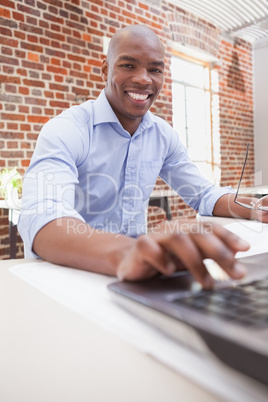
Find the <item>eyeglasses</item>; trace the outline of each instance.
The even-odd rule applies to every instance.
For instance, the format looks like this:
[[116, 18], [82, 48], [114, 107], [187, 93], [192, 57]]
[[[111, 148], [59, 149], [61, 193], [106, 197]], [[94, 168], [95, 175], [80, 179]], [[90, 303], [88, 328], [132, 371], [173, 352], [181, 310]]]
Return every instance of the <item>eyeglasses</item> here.
[[249, 143], [248, 142], [247, 147], [246, 154], [242, 170], [236, 193], [235, 195], [234, 202], [239, 205], [246, 208], [254, 210], [260, 210], [268, 212], [268, 207], [265, 207], [259, 204], [260, 205], [256, 205], [252, 202], [251, 202], [248, 204], [247, 204], [237, 201], [237, 199], [240, 187], [244, 172], [247, 160], [249, 147]]

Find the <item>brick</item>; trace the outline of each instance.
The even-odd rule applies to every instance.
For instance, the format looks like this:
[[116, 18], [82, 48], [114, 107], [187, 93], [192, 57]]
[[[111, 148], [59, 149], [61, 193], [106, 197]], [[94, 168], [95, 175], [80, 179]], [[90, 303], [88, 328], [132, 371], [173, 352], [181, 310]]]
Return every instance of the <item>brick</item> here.
[[91, 42], [92, 42], [92, 36], [88, 34], [84, 33], [83, 34], [82, 38], [84, 41]]
[[11, 132], [5, 131], [7, 132], [1, 133], [1, 138], [10, 139], [22, 139], [24, 138], [24, 134], [22, 133], [17, 133]]
[[28, 141], [29, 140], [33, 140], [36, 141], [38, 137], [38, 134], [28, 133], [27, 136]]
[[20, 104], [22, 102], [22, 98], [21, 96], [9, 95], [5, 93], [1, 94], [0, 95], [0, 99], [1, 101], [9, 103], [10, 106], [15, 107], [16, 107], [15, 104]]
[[42, 88], [45, 87], [45, 83], [42, 81], [33, 80], [27, 79], [23, 79], [23, 84], [27, 86], [42, 87]]
[[20, 84], [21, 80], [20, 77], [13, 76], [1, 75], [0, 76], [0, 84], [1, 82], [8, 83]]
[[0, 8], [0, 17], [9, 18], [11, 18], [11, 15], [10, 10], [2, 8], [1, 6]]
[[57, 82], [62, 83], [64, 80], [62, 76], [59, 76], [55, 75], [54, 77], [54, 81]]
[[28, 56], [28, 60], [32, 61], [39, 62], [39, 54], [29, 52], [27, 58]]
[[24, 76], [27, 76], [27, 70], [25, 69], [18, 68], [17, 70], [17, 74]]
[[18, 111], [19, 113], [28, 114], [29, 112], [29, 107], [28, 107], [24, 105], [19, 105]]
[[20, 124], [20, 130], [25, 131], [30, 131], [31, 130], [31, 126], [28, 124]]
[[0, 44], [5, 45], [11, 47], [18, 47], [18, 42], [19, 44], [18, 40], [16, 40], [9, 38], [4, 37], [0, 37]]
[[44, 91], [44, 96], [47, 98], [54, 98], [54, 93], [49, 91]]
[[30, 7], [28, 7], [22, 4], [18, 4], [17, 6], [17, 10], [22, 12], [28, 14], [34, 15], [40, 17], [40, 11], [37, 9]]
[[8, 93], [16, 93], [17, 91], [17, 86], [8, 84], [6, 84], [5, 87], [5, 92]]
[[27, 69], [43, 70], [44, 68], [43, 64], [35, 62], [23, 60], [22, 62], [22, 66]]
[[32, 34], [39, 35], [43, 35], [43, 29], [36, 27], [34, 27], [30, 25], [24, 23], [20, 23], [20, 25], [19, 26], [22, 31], [29, 32]]
[[16, 58], [20, 58], [24, 59], [26, 56], [26, 52], [18, 50], [17, 48], [15, 51], [15, 56]]
[[9, 47], [2, 46], [2, 53], [3, 55], [12, 56], [13, 54], [13, 49]]
[[30, 163], [30, 159], [26, 160], [24, 158], [21, 162], [21, 164], [22, 166], [27, 168], [28, 166], [29, 168]]
[[67, 56], [69, 60], [77, 61], [77, 62], [81, 63], [85, 63], [86, 61], [87, 60], [83, 57], [76, 55], [69, 54], [68, 56]]
[[53, 72], [57, 74], [67, 75], [68, 73], [66, 69], [53, 66], [49, 66], [48, 64], [47, 69], [48, 72]]
[[12, 30], [8, 28], [2, 27], [0, 27], [0, 34], [3, 35], [12, 37]]
[[24, 40], [26, 38], [26, 34], [24, 32], [18, 31], [13, 31], [14, 33], [14, 35], [16, 38]]
[[49, 119], [45, 116], [40, 116], [28, 115], [27, 117], [27, 121], [31, 123], [40, 123], [45, 124], [48, 120]]
[[18, 143], [19, 142], [15, 141], [10, 142], [12, 141], [7, 141], [7, 148], [10, 149], [18, 148]]
[[63, 52], [55, 49], [46, 48], [48, 49], [45, 49], [45, 53], [50, 56], [52, 56], [60, 58], [65, 58], [66, 56], [67, 55]]
[[4, 120], [12, 120], [25, 121], [25, 117], [24, 115], [16, 114], [11, 114], [1, 113], [1, 119]]
[[30, 25], [35, 26], [37, 25], [37, 19], [32, 17], [26, 16], [26, 23]]
[[55, 15], [47, 13], [45, 13], [44, 12], [43, 17], [46, 21], [51, 21], [55, 23], [63, 25], [62, 24], [64, 23], [64, 19], [62, 18], [56, 17]]
[[1, 5], [7, 8], [15, 9], [15, 1], [7, 0], [1, 0]]
[[32, 43], [27, 43], [22, 41], [21, 43], [21, 47], [22, 49], [31, 50], [33, 52], [43, 53], [43, 47]]
[[21, 142], [20, 145], [21, 149], [30, 149], [31, 147], [31, 143], [27, 142]]
[[68, 37], [67, 40], [68, 43], [71, 44], [75, 45], [82, 48], [85, 47], [85, 42], [81, 40], [71, 37]]
[[24, 19], [24, 14], [22, 13], [18, 13], [20, 12], [13, 11], [12, 14], [13, 19], [19, 21], [24, 22], [25, 18]]
[[24, 155], [22, 151], [2, 151], [2, 157], [5, 158], [19, 158], [19, 159], [23, 158]]
[[66, 109], [70, 107], [70, 104], [68, 102], [58, 101], [50, 101], [49, 103], [50, 107], [55, 108]]
[[138, 4], [138, 5], [141, 9], [148, 10], [149, 8], [147, 4], [139, 3]]
[[12, 28], [12, 29], [17, 28], [17, 22], [12, 20], [13, 19], [9, 19], [1, 17], [0, 18], [0, 25], [3, 26], [7, 27]]
[[59, 66], [61, 66], [61, 60], [59, 59], [53, 58], [52, 57], [50, 61], [51, 63], [51, 64]]
[[67, 2], [65, 5], [66, 10], [73, 12], [71, 13], [76, 13], [82, 15], [83, 13], [82, 9], [78, 7], [76, 7], [72, 5]]
[[49, 23], [45, 21], [41, 20], [39, 21], [39, 25], [41, 28], [48, 29], [49, 29]]

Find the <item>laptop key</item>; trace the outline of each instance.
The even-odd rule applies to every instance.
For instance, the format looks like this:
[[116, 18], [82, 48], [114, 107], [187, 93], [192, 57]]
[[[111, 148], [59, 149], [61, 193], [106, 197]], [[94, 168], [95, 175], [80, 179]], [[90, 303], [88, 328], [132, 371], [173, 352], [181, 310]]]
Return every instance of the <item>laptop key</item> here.
[[229, 320], [235, 320], [243, 325], [250, 326], [259, 326], [268, 325], [268, 278], [261, 281], [255, 281], [248, 284], [243, 284], [233, 288], [226, 288], [215, 290], [203, 290], [198, 293], [186, 298], [178, 299], [174, 300], [173, 303], [178, 304], [183, 304], [191, 308], [207, 313], [211, 316], [219, 316]]

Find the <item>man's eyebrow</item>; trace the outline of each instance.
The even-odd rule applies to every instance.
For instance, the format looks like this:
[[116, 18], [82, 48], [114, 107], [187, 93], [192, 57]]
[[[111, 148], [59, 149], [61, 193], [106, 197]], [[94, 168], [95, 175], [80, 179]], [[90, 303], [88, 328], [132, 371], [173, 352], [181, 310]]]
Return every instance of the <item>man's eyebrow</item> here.
[[165, 66], [165, 65], [164, 61], [153, 61], [150, 63], [148, 63], [154, 66], [158, 66], [164, 68]]
[[[118, 58], [118, 62], [127, 61], [135, 63], [139, 63], [139, 60], [130, 56], [126, 55], [123, 55]], [[151, 61], [149, 64], [153, 66], [156, 66], [164, 68], [165, 66], [165, 65], [164, 61], [160, 60], [161, 61], [156, 60], [155, 61]]]
[[126, 55], [123, 55], [119, 57], [118, 60], [119, 61], [125, 61], [138, 62], [138, 60], [130, 56]]

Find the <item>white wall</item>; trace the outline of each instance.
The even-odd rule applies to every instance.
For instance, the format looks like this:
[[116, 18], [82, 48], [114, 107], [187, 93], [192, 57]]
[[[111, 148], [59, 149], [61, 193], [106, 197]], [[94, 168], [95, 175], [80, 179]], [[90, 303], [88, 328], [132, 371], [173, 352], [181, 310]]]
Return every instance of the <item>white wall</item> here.
[[255, 181], [255, 185], [268, 185], [268, 38], [264, 38], [257, 41], [253, 47], [254, 75], [254, 122], [255, 144], [255, 170], [256, 174]]

